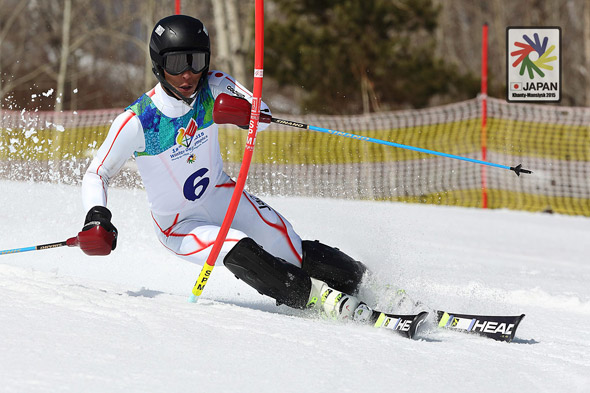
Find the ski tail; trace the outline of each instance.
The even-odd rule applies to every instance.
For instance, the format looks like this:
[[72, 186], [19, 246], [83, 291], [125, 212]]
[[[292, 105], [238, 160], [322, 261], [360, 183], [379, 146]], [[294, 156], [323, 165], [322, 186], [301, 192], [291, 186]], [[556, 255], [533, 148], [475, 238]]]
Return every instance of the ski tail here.
[[373, 315], [369, 322], [375, 327], [387, 329], [394, 331], [410, 339], [414, 338], [419, 327], [424, 321], [428, 314], [428, 312], [424, 311], [417, 314], [405, 315], [400, 315], [380, 312], [378, 311], [373, 311]]
[[467, 333], [471, 333], [490, 338], [499, 341], [511, 342], [514, 338], [517, 328], [519, 324], [525, 316], [525, 314], [514, 316], [490, 316], [482, 315], [460, 314], [442, 311], [436, 311], [438, 327]]

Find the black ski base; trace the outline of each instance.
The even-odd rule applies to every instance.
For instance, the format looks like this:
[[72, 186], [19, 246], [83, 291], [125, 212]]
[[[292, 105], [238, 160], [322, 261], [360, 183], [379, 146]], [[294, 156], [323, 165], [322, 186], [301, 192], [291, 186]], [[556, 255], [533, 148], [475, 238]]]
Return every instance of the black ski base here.
[[526, 314], [515, 316], [489, 316], [481, 315], [459, 314], [442, 311], [437, 311], [437, 319], [438, 327], [462, 332], [474, 334], [494, 339], [498, 341], [511, 342], [514, 338], [518, 326]]

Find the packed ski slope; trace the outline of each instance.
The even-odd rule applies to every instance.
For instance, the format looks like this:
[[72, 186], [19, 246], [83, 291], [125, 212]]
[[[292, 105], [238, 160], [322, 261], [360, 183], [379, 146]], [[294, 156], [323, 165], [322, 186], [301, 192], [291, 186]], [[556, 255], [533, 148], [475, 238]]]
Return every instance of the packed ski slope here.
[[[120, 234], [118, 249], [109, 257], [87, 257], [78, 248], [63, 248], [0, 256], [0, 392], [295, 392], [299, 393], [396, 391], [401, 392], [588, 392], [590, 385], [590, 218], [390, 203], [293, 198], [264, 198], [285, 215], [304, 238], [322, 240], [365, 262], [379, 278], [362, 289], [369, 302], [387, 303], [386, 283], [400, 287], [429, 306], [459, 313], [526, 314], [512, 344], [426, 327], [415, 341], [385, 331], [352, 324], [340, 324], [275, 305], [233, 277], [222, 267], [216, 268], [198, 305], [186, 302], [201, 267], [176, 258], [160, 246], [153, 234], [144, 191], [111, 189], [109, 204]], [[61, 241], [76, 234], [84, 219], [79, 187], [0, 181], [0, 250]]]

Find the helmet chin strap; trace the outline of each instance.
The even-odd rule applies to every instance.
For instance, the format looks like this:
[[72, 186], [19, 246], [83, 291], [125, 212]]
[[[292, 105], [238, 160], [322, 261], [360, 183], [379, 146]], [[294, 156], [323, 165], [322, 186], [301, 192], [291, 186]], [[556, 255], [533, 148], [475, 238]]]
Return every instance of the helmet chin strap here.
[[175, 97], [176, 98], [183, 101], [191, 108], [194, 101], [194, 97], [185, 97], [164, 78], [158, 70], [154, 67], [152, 70], [156, 76], [157, 78], [164, 87], [171, 92], [172, 92]]

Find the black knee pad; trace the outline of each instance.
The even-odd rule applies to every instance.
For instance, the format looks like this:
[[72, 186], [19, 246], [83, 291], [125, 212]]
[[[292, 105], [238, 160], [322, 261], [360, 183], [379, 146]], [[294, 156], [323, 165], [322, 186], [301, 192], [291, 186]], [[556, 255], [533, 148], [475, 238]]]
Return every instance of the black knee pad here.
[[244, 238], [235, 245], [224, 258], [224, 264], [237, 278], [242, 280], [262, 294], [274, 298], [278, 303], [287, 305], [296, 308], [304, 308], [307, 304], [311, 289], [311, 280], [308, 274], [300, 268], [272, 255], [266, 251], [253, 240], [249, 238]]
[[309, 274], [309, 276], [323, 281], [333, 288], [346, 293], [353, 295], [357, 293], [364, 274], [367, 270], [364, 264], [355, 260], [338, 249], [323, 244], [318, 241], [302, 241], [303, 255], [302, 269]]

